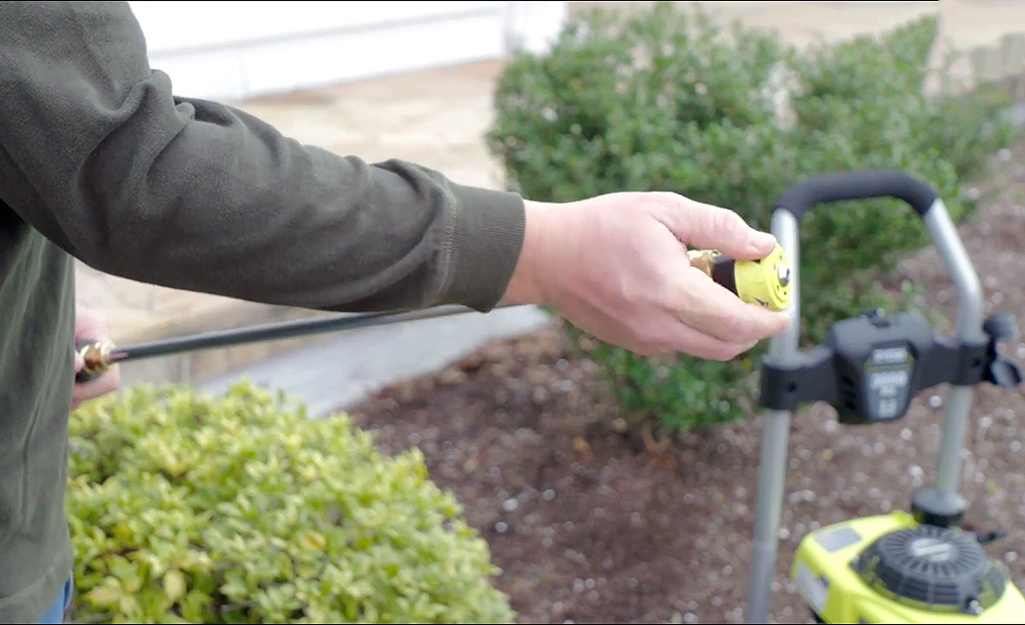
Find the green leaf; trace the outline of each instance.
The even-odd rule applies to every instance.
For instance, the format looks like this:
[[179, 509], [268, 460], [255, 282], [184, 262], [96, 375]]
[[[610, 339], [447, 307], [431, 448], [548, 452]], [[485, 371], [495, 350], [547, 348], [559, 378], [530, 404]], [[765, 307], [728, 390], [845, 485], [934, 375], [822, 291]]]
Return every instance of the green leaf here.
[[109, 585], [97, 586], [88, 591], [85, 595], [86, 599], [93, 605], [99, 607], [105, 607], [117, 604], [121, 600], [123, 593], [121, 589], [117, 587]]
[[179, 570], [172, 570], [165, 573], [163, 580], [163, 587], [168, 599], [172, 602], [176, 601], [183, 595], [186, 590], [186, 583], [184, 575]]

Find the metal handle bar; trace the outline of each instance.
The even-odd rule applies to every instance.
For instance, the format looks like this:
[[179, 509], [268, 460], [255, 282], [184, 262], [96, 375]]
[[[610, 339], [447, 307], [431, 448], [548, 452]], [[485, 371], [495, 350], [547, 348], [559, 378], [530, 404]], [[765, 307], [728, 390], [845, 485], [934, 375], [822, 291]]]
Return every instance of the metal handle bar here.
[[[817, 205], [850, 200], [890, 197], [903, 200], [920, 216], [939, 250], [958, 293], [958, 314], [955, 336], [965, 342], [984, 338], [982, 292], [977, 274], [943, 202], [926, 182], [898, 170], [869, 170], [828, 174], [808, 179], [793, 185], [778, 198], [770, 227], [791, 262], [791, 326], [770, 340], [768, 358], [778, 362], [797, 357], [800, 310], [800, 258], [798, 224], [808, 210]], [[790, 412], [769, 410], [764, 413], [756, 503], [751, 575], [749, 583], [746, 619], [750, 624], [767, 622], [780, 519], [785, 486]], [[956, 496], [959, 449], [962, 443], [971, 399], [970, 388], [952, 385], [947, 394], [945, 421], [935, 487], [939, 493]]]

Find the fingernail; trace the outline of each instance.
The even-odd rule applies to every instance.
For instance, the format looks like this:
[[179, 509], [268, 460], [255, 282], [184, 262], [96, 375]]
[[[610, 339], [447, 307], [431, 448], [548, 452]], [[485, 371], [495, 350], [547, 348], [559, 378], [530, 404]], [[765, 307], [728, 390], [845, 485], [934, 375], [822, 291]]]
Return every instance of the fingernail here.
[[768, 233], [753, 231], [749, 242], [752, 250], [762, 253], [768, 253], [772, 248], [776, 246], [776, 238]]
[[752, 246], [759, 250], [767, 250], [773, 248], [776, 243], [776, 239], [772, 234], [760, 231], [754, 231], [754, 232], [751, 238], [751, 242]]

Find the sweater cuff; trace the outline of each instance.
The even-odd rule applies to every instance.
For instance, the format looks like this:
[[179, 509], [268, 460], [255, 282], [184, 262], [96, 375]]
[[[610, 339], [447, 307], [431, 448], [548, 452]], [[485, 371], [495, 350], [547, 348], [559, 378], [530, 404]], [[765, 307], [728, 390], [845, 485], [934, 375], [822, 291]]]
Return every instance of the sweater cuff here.
[[457, 185], [452, 185], [451, 189], [456, 199], [454, 219], [446, 233], [442, 256], [442, 284], [439, 296], [440, 303], [463, 305], [485, 313], [495, 307], [504, 295], [519, 259], [524, 238], [525, 212], [523, 199], [518, 194]]

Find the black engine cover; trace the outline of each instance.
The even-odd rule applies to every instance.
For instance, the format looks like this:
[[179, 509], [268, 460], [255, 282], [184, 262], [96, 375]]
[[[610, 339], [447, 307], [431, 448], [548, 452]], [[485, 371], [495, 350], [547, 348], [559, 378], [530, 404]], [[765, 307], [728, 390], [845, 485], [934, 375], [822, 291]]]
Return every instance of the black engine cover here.
[[866, 584], [894, 601], [918, 608], [942, 612], [978, 613], [996, 603], [1003, 595], [1007, 580], [1006, 574], [1002, 567], [986, 553], [974, 535], [964, 531], [927, 525], [921, 525], [891, 532], [879, 538], [867, 548], [852, 562], [852, 566]]

